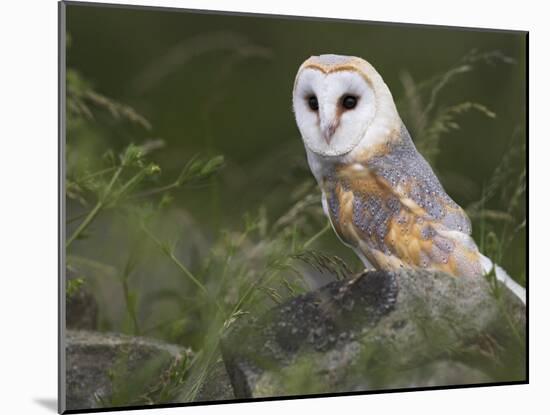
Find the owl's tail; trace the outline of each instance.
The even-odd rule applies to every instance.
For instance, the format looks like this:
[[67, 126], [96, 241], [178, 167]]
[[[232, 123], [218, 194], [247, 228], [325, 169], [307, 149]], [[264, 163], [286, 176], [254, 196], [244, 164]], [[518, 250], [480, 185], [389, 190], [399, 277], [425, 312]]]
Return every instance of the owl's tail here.
[[524, 288], [514, 280], [510, 276], [505, 270], [498, 265], [492, 262], [490, 259], [483, 255], [481, 255], [482, 258], [481, 261], [485, 273], [491, 272], [494, 265], [496, 278], [500, 281], [524, 303], [525, 305], [526, 301], [526, 292]]

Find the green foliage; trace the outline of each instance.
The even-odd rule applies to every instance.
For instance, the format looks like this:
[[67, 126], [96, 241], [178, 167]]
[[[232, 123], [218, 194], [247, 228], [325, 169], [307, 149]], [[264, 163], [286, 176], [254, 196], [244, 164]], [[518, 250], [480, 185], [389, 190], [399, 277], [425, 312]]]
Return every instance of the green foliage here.
[[75, 278], [71, 279], [67, 279], [67, 285], [66, 292], [67, 298], [70, 298], [77, 294], [81, 288], [85, 283], [85, 282], [84, 278]]
[[[263, 205], [254, 213], [245, 213], [241, 230], [220, 229], [207, 251], [191, 267], [178, 255], [178, 240], [167, 241], [158, 230], [164, 214], [171, 209], [171, 192], [210, 184], [226, 163], [222, 155], [189, 157], [174, 180], [160, 185], [161, 167], [151, 160], [153, 153], [164, 146], [163, 140], [149, 140], [140, 144], [130, 143], [118, 153], [108, 147], [100, 157], [88, 164], [96, 166], [94, 171], [83, 167], [79, 162], [68, 163], [66, 182], [70, 211], [82, 211], [67, 219], [68, 236], [66, 244], [69, 268], [80, 271], [84, 270], [100, 280], [110, 276], [120, 285], [125, 314], [119, 330], [128, 334], [152, 336], [171, 342], [186, 342], [200, 351], [186, 369], [178, 372], [182, 376], [170, 377], [163, 387], [150, 385], [150, 380], [157, 378], [162, 362], [153, 361], [146, 363], [140, 372], [129, 377], [127, 355], [122, 355], [110, 374], [114, 387], [113, 397], [104, 405], [163, 402], [173, 398], [175, 389], [189, 400], [194, 398], [212, 363], [216, 352], [219, 336], [238, 319], [244, 315], [254, 313], [308, 289], [299, 263], [311, 264], [315, 269], [342, 278], [348, 269], [343, 259], [308, 250], [328, 229], [328, 224], [312, 236], [307, 232], [312, 222], [323, 223], [315, 188], [309, 180], [290, 196], [291, 206], [279, 217], [270, 222]], [[95, 92], [77, 72], [70, 70], [68, 76], [68, 131], [67, 158], [74, 161], [80, 157], [73, 142], [92, 129], [96, 120], [95, 111], [107, 110], [108, 114], [119, 122], [125, 119], [151, 130], [149, 122], [134, 109]], [[126, 233], [141, 233], [129, 246], [118, 248], [120, 257], [127, 257], [120, 269], [86, 257], [85, 238], [93, 238], [99, 223], [111, 214], [121, 214]], [[169, 274], [179, 275], [180, 289], [155, 293], [139, 292], [135, 281], [145, 253], [155, 247], [166, 260]], [[178, 310], [151, 325], [143, 321], [143, 308], [154, 308], [157, 302], [165, 304], [167, 300], [175, 302]], [[78, 288], [80, 280], [72, 280], [67, 294], [72, 295]], [[202, 229], [196, 228], [193, 232], [200, 235]], [[196, 240], [207, 239], [206, 234]]]
[[327, 272], [339, 279], [344, 279], [353, 274], [349, 267], [343, 259], [334, 255], [330, 255], [312, 250], [308, 251], [305, 251], [295, 255], [294, 257], [310, 265], [319, 272], [322, 273]]
[[117, 120], [126, 120], [142, 127], [148, 130], [152, 128], [150, 122], [143, 116], [137, 112], [132, 107], [120, 103], [93, 90], [90, 83], [85, 80], [75, 69], [68, 69], [66, 74], [67, 80], [67, 109], [69, 117], [69, 122], [73, 121], [70, 117], [82, 117], [90, 120], [94, 120], [94, 109], [97, 108], [108, 112], [110, 116]]
[[[526, 231], [526, 167], [517, 161], [526, 159], [526, 143], [522, 140], [522, 136], [517, 130], [513, 136], [509, 147], [483, 189], [480, 199], [468, 205], [466, 211], [477, 226], [478, 231], [476, 238], [482, 252], [499, 264], [506, 266], [506, 252], [516, 251], [517, 242]], [[525, 284], [525, 266], [520, 273], [512, 274], [521, 284]], [[490, 208], [489, 204], [497, 204], [498, 208]]]
[[108, 373], [112, 386], [112, 394], [107, 398], [96, 396], [98, 402], [103, 406], [110, 407], [136, 405], [153, 404], [160, 402], [170, 402], [176, 399], [178, 390], [181, 386], [189, 365], [189, 357], [184, 353], [180, 359], [174, 359], [168, 355], [152, 356], [139, 362], [133, 361], [130, 350], [122, 350]]
[[[360, 269], [360, 263], [335, 237], [322, 212], [317, 185], [308, 172], [303, 159], [284, 171], [279, 167], [280, 159], [289, 158], [295, 147], [282, 145], [281, 156], [276, 157], [267, 151], [238, 171], [236, 160], [220, 154], [206, 133], [199, 151], [178, 154], [178, 165], [162, 161], [174, 159], [161, 156], [173, 151], [174, 140], [152, 138], [153, 124], [134, 108], [98, 93], [75, 69], [67, 72], [67, 165], [66, 180], [67, 212], [67, 266], [90, 278], [100, 306], [100, 329], [145, 336], [193, 347], [194, 357], [167, 371], [161, 372], [162, 361], [146, 362], [138, 375], [128, 373], [128, 356], [121, 356], [111, 373], [115, 393], [107, 406], [193, 400], [216, 360], [219, 337], [239, 319], [247, 315], [258, 315], [264, 310], [310, 289], [312, 274], [329, 279], [342, 279]], [[460, 116], [474, 110], [490, 120], [496, 116], [488, 107], [474, 100], [440, 106], [440, 98], [458, 77], [474, 71], [475, 66], [482, 63], [513, 63], [498, 52], [475, 53], [466, 56], [453, 68], [425, 82], [415, 83], [407, 72], [402, 77], [406, 97], [397, 105], [421, 152], [433, 163], [439, 158], [444, 135], [459, 128]], [[525, 170], [517, 177], [512, 167], [525, 152], [524, 143], [519, 152], [510, 151], [487, 184], [480, 200], [472, 200], [468, 210], [479, 232], [476, 238], [486, 253], [505, 252], [525, 226]], [[239, 37], [225, 39], [232, 56], [219, 79], [227, 80], [236, 60], [251, 56], [268, 58], [269, 52]], [[268, 171], [274, 182], [256, 184], [259, 196], [231, 222], [218, 217], [240, 201], [256, 178], [256, 173]], [[216, 49], [214, 40], [203, 43], [196, 39], [175, 47], [169, 56], [188, 65], [190, 50], [202, 45], [205, 51]], [[144, 89], [160, 84], [165, 75], [163, 66], [154, 64], [142, 73]], [[230, 188], [242, 175], [247, 183], [227, 199], [220, 200], [223, 186]], [[308, 364], [304, 362], [296, 367], [305, 375], [291, 378], [297, 388], [306, 385]], [[207, 120], [218, 101], [209, 98], [201, 119]], [[81, 284], [71, 279], [66, 292], [71, 296]], [[380, 379], [390, 375], [380, 364]]]
[[446, 106], [439, 103], [443, 91], [460, 77], [475, 70], [476, 65], [481, 63], [490, 64], [502, 63], [509, 64], [515, 64], [514, 60], [497, 51], [481, 53], [474, 50], [465, 56], [455, 65], [446, 71], [426, 81], [416, 83], [408, 72], [402, 72], [401, 81], [404, 88], [404, 96], [397, 104], [402, 118], [415, 140], [416, 147], [432, 165], [440, 151], [443, 136], [453, 130], [457, 130], [461, 127], [458, 121], [459, 117], [468, 112], [475, 111], [489, 118], [495, 118], [496, 114], [484, 105], [478, 102], [472, 102], [468, 101]]

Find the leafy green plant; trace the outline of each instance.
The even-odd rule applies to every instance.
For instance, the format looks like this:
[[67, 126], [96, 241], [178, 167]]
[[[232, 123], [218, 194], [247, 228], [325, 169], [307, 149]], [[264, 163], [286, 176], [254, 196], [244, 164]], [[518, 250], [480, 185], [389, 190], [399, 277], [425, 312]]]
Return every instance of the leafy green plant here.
[[[156, 403], [194, 400], [219, 357], [219, 338], [239, 319], [260, 314], [268, 308], [309, 290], [312, 273], [330, 279], [342, 279], [361, 269], [360, 261], [340, 257], [333, 248], [340, 245], [322, 212], [317, 185], [310, 175], [302, 172], [279, 184], [285, 197], [280, 211], [272, 212], [268, 191], [262, 190], [262, 199], [240, 215], [237, 222], [207, 226], [194, 218], [188, 206], [203, 186], [209, 186], [211, 199], [217, 197], [220, 183], [232, 161], [219, 154], [184, 154], [179, 173], [164, 177], [174, 166], [167, 167], [155, 157], [167, 146], [164, 140], [151, 137], [153, 124], [135, 109], [98, 93], [77, 71], [69, 70], [67, 80], [67, 171], [66, 184], [69, 216], [67, 220], [67, 265], [86, 278], [98, 298], [102, 318], [99, 329], [146, 336], [191, 347], [195, 353], [176, 368], [162, 375], [158, 383], [146, 381], [158, 377], [158, 367], [151, 362], [137, 378], [143, 387], [125, 383], [129, 377], [123, 355], [111, 374], [116, 389], [112, 400], [104, 404]], [[453, 82], [482, 63], [514, 63], [499, 52], [483, 53], [473, 52], [447, 71], [425, 82], [416, 83], [408, 73], [401, 76], [406, 95], [397, 105], [420, 150], [433, 163], [438, 157], [445, 134], [460, 127], [460, 116], [475, 110], [491, 120], [496, 115], [476, 99], [443, 106], [440, 99]], [[524, 155], [525, 148], [513, 147], [490, 179], [480, 200], [471, 202], [468, 212], [475, 222], [476, 236], [483, 250], [498, 261], [525, 226], [523, 203], [525, 192], [525, 171], [514, 178], [511, 167], [516, 157]], [[248, 56], [268, 58], [269, 52], [239, 38], [228, 39], [224, 44], [232, 53], [220, 79], [225, 80], [236, 62]], [[188, 52], [199, 44], [206, 52], [217, 48], [208, 39], [203, 45], [199, 39], [176, 47], [166, 58], [187, 64], [191, 57]], [[160, 65], [151, 65], [139, 78], [147, 90], [168, 75]], [[103, 135], [103, 123], [114, 123], [132, 131], [119, 141], [109, 142]], [[106, 243], [116, 254], [97, 256], [89, 246], [99, 247]], [[203, 117], [206, 121], [215, 102], [207, 101]], [[390, 373], [380, 364], [380, 380]], [[118, 295], [119, 308], [114, 307], [111, 295]], [[297, 387], [308, 379], [295, 378]], [[79, 289], [75, 281], [67, 293]], [[276, 169], [276, 160], [271, 159], [270, 170]], [[496, 202], [507, 209], [489, 207]], [[332, 242], [332, 249], [324, 249], [326, 242]]]
[[[328, 224], [312, 235], [300, 231], [300, 225], [308, 221], [322, 222], [314, 187], [308, 184], [306, 192], [297, 192], [295, 203], [271, 224], [263, 207], [256, 214], [244, 214], [242, 230], [220, 230], [208, 253], [190, 268], [177, 254], [177, 241], [167, 241], [155, 231], [156, 225], [170, 205], [170, 194], [175, 191], [209, 182], [225, 165], [224, 157], [220, 155], [209, 157], [196, 155], [189, 158], [176, 178], [166, 184], [158, 184], [162, 168], [152, 160], [155, 151], [164, 146], [163, 140], [147, 140], [140, 144], [130, 143], [118, 153], [109, 148], [102, 155], [83, 163], [74, 141], [84, 135], [93, 133], [94, 123], [98, 122], [97, 112], [105, 112], [117, 122], [128, 121], [148, 131], [152, 129], [151, 123], [134, 109], [98, 93], [75, 70], [68, 73], [68, 111], [67, 176], [67, 198], [71, 201], [69, 212], [80, 211], [67, 219], [67, 267], [102, 278], [112, 276], [120, 285], [127, 322], [119, 329], [130, 334], [154, 336], [171, 342], [186, 336], [199, 350], [193, 361], [185, 363], [184, 377], [171, 380], [153, 395], [156, 403], [173, 398], [172, 388], [178, 385], [179, 393], [190, 399], [194, 398], [215, 359], [218, 339], [237, 319], [307, 290], [299, 262], [309, 263], [317, 270], [330, 273], [338, 271], [341, 278], [346, 265], [341, 259], [308, 250], [329, 228]], [[148, 245], [142, 241], [119, 251], [128, 258], [120, 269], [83, 256], [78, 244], [86, 244], [85, 238], [92, 238], [97, 225], [101, 228], [101, 219], [114, 214], [124, 215], [128, 227], [138, 225], [139, 232], [172, 264], [174, 271], [184, 279], [180, 291], [171, 292], [170, 296], [179, 304], [180, 312], [150, 327], [140, 319], [140, 306], [154, 307], [156, 299], [136, 289], [133, 276], [139, 272], [142, 256]], [[115, 393], [108, 405], [151, 402], [152, 395], [128, 380], [127, 363], [122, 357], [111, 373]], [[155, 376], [155, 367], [146, 366], [140, 379]], [[72, 280], [68, 295], [78, 290], [76, 279]]]
[[460, 129], [459, 118], [464, 114], [471, 111], [476, 111], [488, 118], [495, 118], [496, 114], [480, 102], [472, 101], [462, 102], [450, 105], [440, 105], [439, 101], [445, 89], [460, 77], [475, 70], [476, 66], [482, 63], [494, 65], [498, 63], [511, 64], [516, 63], [513, 59], [504, 55], [500, 51], [482, 52], [472, 50], [449, 69], [423, 82], [415, 82], [410, 73], [404, 71], [401, 75], [401, 80], [404, 90], [403, 98], [397, 102], [400, 113], [411, 134], [415, 139], [416, 147], [432, 165], [440, 151], [440, 141], [447, 132]]
[[184, 379], [189, 365], [189, 358], [188, 354], [183, 353], [180, 358], [174, 359], [166, 355], [153, 356], [138, 362], [132, 361], [131, 350], [127, 349], [120, 352], [108, 374], [111, 381], [112, 391], [108, 397], [96, 396], [97, 401], [103, 406], [109, 407], [150, 404], [173, 401], [177, 395], [177, 391]]
[[526, 158], [526, 144], [523, 140], [523, 133], [518, 129], [513, 133], [509, 146], [483, 188], [481, 195], [478, 200], [472, 201], [466, 208], [468, 215], [474, 223], [474, 233], [481, 251], [494, 261], [502, 266], [521, 284], [525, 284], [526, 270], [524, 266], [510, 269], [509, 264], [518, 262], [508, 254], [519, 255], [522, 251], [518, 249], [518, 242], [525, 236], [526, 226], [526, 195], [527, 185], [526, 167], [520, 162]]
[[72, 278], [74, 279], [69, 279], [67, 280], [67, 284], [66, 293], [68, 298], [70, 298], [77, 294], [78, 292], [85, 283], [85, 280], [82, 278]]

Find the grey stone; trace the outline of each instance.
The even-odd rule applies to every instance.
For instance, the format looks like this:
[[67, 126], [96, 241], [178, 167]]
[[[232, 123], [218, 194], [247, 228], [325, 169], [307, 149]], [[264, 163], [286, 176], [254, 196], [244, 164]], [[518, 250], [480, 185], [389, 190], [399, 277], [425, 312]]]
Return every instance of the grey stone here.
[[236, 399], [235, 398], [232, 385], [224, 364], [220, 357], [210, 370], [205, 380], [201, 386], [196, 398], [195, 401], [205, 401], [228, 400]]
[[417, 368], [408, 370], [401, 372], [399, 378], [391, 386], [395, 388], [401, 388], [414, 387], [419, 385], [427, 387], [434, 386], [447, 386], [467, 383], [470, 384], [480, 384], [489, 382], [492, 380], [489, 375], [478, 369], [457, 361], [447, 360], [442, 360], [429, 363]]
[[371, 271], [351, 280], [333, 282], [318, 290], [298, 297], [269, 311], [263, 317], [238, 320], [220, 342], [223, 358], [237, 398], [276, 396], [299, 394], [373, 390], [378, 389], [480, 383], [494, 381], [525, 380], [525, 306], [503, 286], [491, 283], [485, 278], [456, 277], [441, 273], [418, 270], [393, 273]]
[[[170, 377], [177, 369], [179, 364], [190, 357], [191, 352], [183, 347], [164, 343], [154, 340], [111, 333], [103, 333], [79, 330], [68, 330], [66, 334], [66, 408], [69, 410], [98, 408], [107, 406], [130, 405], [141, 390], [132, 390], [132, 384], [140, 387], [151, 385], [161, 385], [170, 381]], [[113, 398], [113, 394], [118, 385], [124, 388], [124, 395], [117, 400]], [[147, 373], [143, 372], [147, 368]]]

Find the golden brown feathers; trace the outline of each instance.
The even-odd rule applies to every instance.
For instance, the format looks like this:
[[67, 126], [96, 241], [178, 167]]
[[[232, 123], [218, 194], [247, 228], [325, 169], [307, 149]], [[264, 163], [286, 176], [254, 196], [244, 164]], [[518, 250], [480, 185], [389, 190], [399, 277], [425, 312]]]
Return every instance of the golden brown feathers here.
[[479, 251], [469, 236], [469, 222], [462, 209], [448, 197], [431, 171], [427, 172], [423, 163], [405, 165], [393, 162], [396, 156], [403, 162], [411, 149], [390, 148], [386, 152], [379, 151], [358, 163], [335, 165], [333, 171], [324, 178], [323, 189], [327, 199], [329, 214], [335, 230], [343, 241], [360, 250], [374, 267], [389, 270], [404, 266], [436, 269], [455, 275], [480, 275], [482, 271], [479, 262]]

